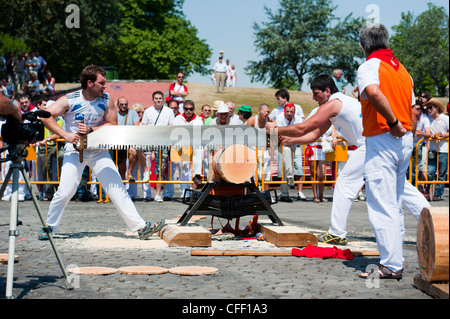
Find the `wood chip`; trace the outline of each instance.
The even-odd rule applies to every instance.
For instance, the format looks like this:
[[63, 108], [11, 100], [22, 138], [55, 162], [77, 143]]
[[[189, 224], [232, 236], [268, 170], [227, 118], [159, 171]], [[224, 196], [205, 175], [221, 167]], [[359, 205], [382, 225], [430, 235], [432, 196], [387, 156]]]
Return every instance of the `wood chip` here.
[[77, 268], [73, 268], [69, 269], [69, 272], [74, 274], [83, 275], [107, 275], [116, 273], [118, 270], [114, 268], [102, 267], [79, 267]]
[[118, 269], [119, 273], [125, 274], [136, 275], [150, 275], [163, 274], [168, 272], [168, 269], [162, 267], [146, 266], [131, 266], [127, 267], [123, 267]]
[[171, 268], [169, 269], [169, 273], [181, 275], [194, 276], [205, 275], [209, 275], [214, 274], [218, 272], [218, 269], [213, 267], [209, 267], [191, 266], [183, 266], [181, 267], [177, 267]]

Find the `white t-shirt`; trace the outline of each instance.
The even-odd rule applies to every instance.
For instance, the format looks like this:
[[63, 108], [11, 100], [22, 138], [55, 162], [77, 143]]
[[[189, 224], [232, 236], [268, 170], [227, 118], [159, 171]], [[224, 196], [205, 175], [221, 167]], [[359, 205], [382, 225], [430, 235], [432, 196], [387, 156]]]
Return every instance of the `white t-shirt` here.
[[[430, 127], [430, 121], [427, 115], [423, 114], [421, 114], [419, 118], [418, 120], [417, 118], [416, 130], [420, 131], [425, 132], [425, 129]], [[414, 142], [413, 147], [415, 148], [418, 141], [424, 138], [420, 136], [414, 136]]]
[[142, 122], [142, 124], [151, 125], [169, 125], [173, 124], [174, 118], [174, 114], [173, 110], [168, 107], [163, 106], [161, 110], [158, 110], [153, 106], [147, 109], [146, 109], [143, 115]]
[[[448, 116], [444, 114], [440, 114], [438, 118], [434, 120], [431, 116], [429, 117], [430, 123], [430, 130], [432, 134], [434, 134], [440, 132], [447, 133], [449, 130], [449, 116]], [[448, 142], [446, 141], [440, 141], [439, 144], [439, 152], [442, 153], [448, 153]], [[430, 144], [430, 149], [434, 151], [438, 150], [437, 149], [437, 142], [435, 141], [431, 141]]]
[[[284, 116], [284, 107], [282, 106], [280, 106], [276, 108], [272, 110], [272, 111], [269, 115], [269, 117], [275, 120], [276, 120], [279, 114], [283, 114]], [[301, 106], [296, 104], [294, 104], [295, 106], [295, 114], [303, 120], [304, 118], [304, 114]]]
[[173, 125], [203, 125], [203, 121], [201, 117], [196, 115], [195, 116], [194, 114], [195, 118], [188, 122], [184, 116], [182, 115], [184, 114], [178, 114], [180, 115], [176, 116], [173, 122]]

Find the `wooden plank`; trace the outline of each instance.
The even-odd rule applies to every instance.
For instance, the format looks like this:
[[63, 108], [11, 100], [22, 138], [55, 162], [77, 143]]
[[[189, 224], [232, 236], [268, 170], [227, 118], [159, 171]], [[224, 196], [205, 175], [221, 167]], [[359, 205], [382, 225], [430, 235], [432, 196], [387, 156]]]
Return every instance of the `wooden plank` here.
[[260, 224], [260, 232], [263, 233], [267, 241], [273, 244], [278, 247], [305, 247], [310, 244], [313, 246], [318, 246], [318, 239], [316, 235], [309, 233], [302, 232], [302, 230], [295, 226], [274, 226], [267, 224]]
[[433, 283], [423, 280], [420, 274], [418, 274], [414, 277], [414, 281], [413, 283], [417, 288], [431, 296], [437, 299], [449, 299], [449, 284], [447, 283]]
[[198, 226], [190, 225], [184, 226], [174, 225], [170, 225], [165, 226], [160, 233], [160, 237], [167, 243], [169, 247], [210, 247], [212, 242], [211, 237], [211, 233], [202, 227]]

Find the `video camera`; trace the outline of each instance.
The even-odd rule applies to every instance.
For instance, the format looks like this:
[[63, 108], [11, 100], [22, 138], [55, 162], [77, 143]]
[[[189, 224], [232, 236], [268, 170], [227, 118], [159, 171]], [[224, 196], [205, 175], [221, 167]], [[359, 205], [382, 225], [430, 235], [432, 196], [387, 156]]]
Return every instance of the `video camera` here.
[[17, 123], [17, 120], [10, 116], [8, 116], [5, 124], [3, 124], [1, 131], [1, 135], [4, 142], [11, 145], [14, 144], [26, 144], [26, 145], [35, 143], [44, 139], [44, 125], [39, 118], [47, 118], [51, 117], [51, 113], [46, 111], [38, 110], [38, 111], [26, 113], [22, 115], [22, 123]]

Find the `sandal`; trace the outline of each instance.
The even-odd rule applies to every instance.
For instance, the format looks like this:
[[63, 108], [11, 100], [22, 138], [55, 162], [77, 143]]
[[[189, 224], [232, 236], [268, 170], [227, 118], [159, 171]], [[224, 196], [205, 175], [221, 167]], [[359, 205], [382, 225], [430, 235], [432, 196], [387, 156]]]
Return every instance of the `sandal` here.
[[392, 271], [388, 268], [380, 264], [378, 264], [368, 272], [360, 274], [359, 277], [365, 279], [376, 277], [382, 279], [397, 279], [398, 282], [402, 277], [403, 269], [395, 272]]
[[318, 198], [314, 198], [314, 202], [316, 203], [320, 203], [320, 200]]

